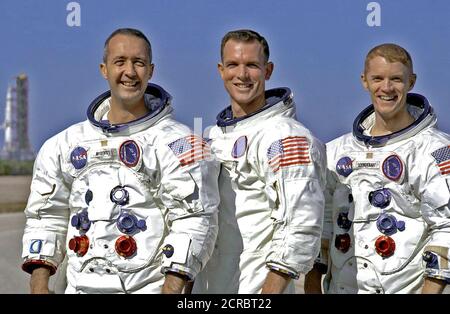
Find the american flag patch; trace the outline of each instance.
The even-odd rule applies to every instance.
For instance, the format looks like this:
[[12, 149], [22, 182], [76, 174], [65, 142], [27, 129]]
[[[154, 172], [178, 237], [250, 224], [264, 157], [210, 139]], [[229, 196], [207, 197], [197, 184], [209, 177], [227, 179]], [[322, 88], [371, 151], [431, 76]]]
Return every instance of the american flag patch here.
[[294, 136], [293, 137], [289, 137], [273, 142], [270, 146], [267, 152], [267, 156], [269, 161], [269, 165], [275, 174], [280, 168], [289, 166], [310, 164], [309, 151], [309, 145], [306, 137]]
[[449, 146], [443, 147], [437, 150], [430, 154], [435, 158], [437, 165], [439, 168], [441, 174], [443, 175], [450, 174], [450, 144]]
[[189, 165], [197, 161], [205, 159], [210, 157], [210, 148], [206, 141], [199, 137], [195, 135], [190, 135], [183, 138], [181, 138], [167, 145], [170, 146], [169, 147], [178, 158], [182, 166]]

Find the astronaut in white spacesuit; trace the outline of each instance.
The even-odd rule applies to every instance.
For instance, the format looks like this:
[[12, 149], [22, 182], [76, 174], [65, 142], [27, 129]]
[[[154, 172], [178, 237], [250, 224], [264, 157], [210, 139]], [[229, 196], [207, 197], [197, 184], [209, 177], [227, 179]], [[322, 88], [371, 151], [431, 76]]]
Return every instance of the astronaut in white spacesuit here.
[[[436, 129], [436, 116], [427, 99], [419, 94], [407, 93], [413, 88], [416, 79], [410, 55], [405, 49], [394, 44], [383, 44], [371, 49], [366, 58], [364, 72], [361, 76], [363, 86], [370, 93], [372, 104], [357, 116], [353, 125], [353, 132], [340, 137], [327, 144], [327, 160], [328, 164], [325, 219], [322, 251], [317, 263], [326, 264], [329, 251], [328, 270], [324, 280], [324, 292], [331, 293], [441, 293], [450, 278], [450, 271], [448, 265], [450, 241], [450, 175], [450, 136]], [[307, 277], [305, 288], [307, 292], [320, 292], [320, 269], [325, 267], [317, 266]]]
[[218, 68], [232, 104], [219, 114], [217, 123], [205, 137], [211, 139], [211, 149], [222, 164], [219, 179], [220, 202], [219, 209], [219, 233], [213, 255], [205, 268], [196, 279], [193, 293], [292, 293], [294, 284], [291, 279], [309, 271], [319, 251], [323, 218], [326, 159], [324, 146], [302, 124], [295, 120], [295, 106], [292, 93], [288, 88], [278, 88], [265, 91], [265, 80], [269, 79], [273, 70], [273, 64], [268, 61], [269, 49], [266, 40], [256, 32], [248, 30], [240, 30], [227, 33], [222, 40], [221, 52], [222, 58]]
[[192, 134], [189, 128], [172, 119], [171, 96], [158, 85], [148, 83], [153, 71], [150, 41], [140, 31], [133, 29], [117, 29], [106, 41], [101, 73], [109, 83], [110, 91], [98, 96], [88, 108], [88, 120], [74, 125], [46, 141], [40, 151], [35, 163], [31, 191], [25, 212], [27, 218], [23, 240], [23, 270], [31, 274], [31, 293], [47, 293], [49, 278], [67, 255], [67, 293], [181, 293], [186, 281], [193, 280], [211, 255], [217, 234], [217, 208], [219, 201], [217, 182], [219, 165], [211, 159], [209, 146], [203, 139]]

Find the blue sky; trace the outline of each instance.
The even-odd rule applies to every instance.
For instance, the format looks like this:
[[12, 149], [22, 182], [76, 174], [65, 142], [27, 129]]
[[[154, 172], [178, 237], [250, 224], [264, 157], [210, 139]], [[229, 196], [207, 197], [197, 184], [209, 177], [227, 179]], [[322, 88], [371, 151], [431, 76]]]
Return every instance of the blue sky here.
[[[359, 80], [365, 55], [373, 46], [385, 42], [393, 42], [404, 46], [412, 55], [418, 79], [414, 91], [426, 95], [437, 112], [440, 129], [450, 133], [450, 87], [450, 0], [378, 0], [381, 10], [381, 26], [369, 27], [366, 20], [371, 11], [367, 10], [368, 0], [155, 0], [147, 1], [79, 0], [81, 26], [69, 27], [66, 22], [68, 0], [0, 0], [0, 34], [2, 39], [0, 65], [0, 124], [4, 119], [6, 88], [16, 75], [24, 72], [29, 76], [30, 94], [30, 139], [35, 151], [49, 137], [72, 124], [85, 119], [86, 108], [97, 95], [108, 89], [107, 83], [100, 75], [98, 66], [101, 61], [104, 40], [115, 28], [132, 27], [141, 29], [152, 41], [155, 69], [152, 82], [159, 84], [172, 94], [176, 118], [192, 127], [195, 117], [203, 117], [203, 127], [214, 123], [217, 114], [229, 101], [216, 67], [220, 57], [220, 40], [227, 31], [240, 28], [251, 28], [261, 33], [268, 40], [275, 69], [267, 88], [286, 86], [292, 89], [297, 104], [298, 118], [324, 142], [350, 131], [354, 118], [370, 101]], [[0, 130], [0, 145], [3, 145], [3, 132]]]

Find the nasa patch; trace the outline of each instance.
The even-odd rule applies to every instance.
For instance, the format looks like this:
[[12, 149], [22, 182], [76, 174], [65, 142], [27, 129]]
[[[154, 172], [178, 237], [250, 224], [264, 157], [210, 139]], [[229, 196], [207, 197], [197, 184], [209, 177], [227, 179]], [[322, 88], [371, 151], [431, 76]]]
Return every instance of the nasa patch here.
[[77, 147], [71, 152], [70, 159], [72, 164], [77, 170], [81, 169], [86, 166], [87, 160], [87, 152], [85, 148], [81, 147]]
[[399, 157], [396, 155], [390, 155], [383, 161], [382, 168], [383, 174], [389, 179], [395, 181], [399, 180], [403, 172], [403, 164]]
[[35, 254], [39, 254], [41, 252], [43, 240], [39, 239], [33, 239], [30, 244], [29, 251], [30, 253]]
[[352, 163], [352, 159], [349, 157], [343, 157], [339, 159], [336, 165], [336, 169], [337, 173], [345, 177], [346, 177], [352, 173], [353, 169]]
[[232, 152], [231, 153], [233, 158], [238, 158], [244, 155], [246, 151], [247, 147], [247, 137], [245, 136], [240, 136], [236, 141], [233, 146]]
[[121, 144], [121, 145], [119, 149], [119, 155], [120, 159], [125, 165], [129, 167], [133, 167], [137, 165], [139, 161], [140, 157], [140, 151], [139, 147], [135, 141], [131, 140], [128, 140]]

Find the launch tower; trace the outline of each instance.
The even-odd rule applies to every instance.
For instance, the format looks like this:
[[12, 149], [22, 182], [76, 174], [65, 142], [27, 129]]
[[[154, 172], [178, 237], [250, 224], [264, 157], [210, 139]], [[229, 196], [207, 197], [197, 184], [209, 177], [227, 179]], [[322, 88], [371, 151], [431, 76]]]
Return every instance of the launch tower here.
[[9, 86], [7, 90], [6, 100], [5, 119], [4, 124], [2, 125], [5, 131], [4, 145], [0, 153], [0, 158], [10, 160], [33, 160], [35, 155], [31, 147], [28, 135], [28, 78], [24, 73], [16, 77], [15, 86]]

